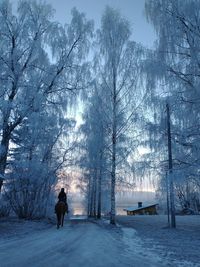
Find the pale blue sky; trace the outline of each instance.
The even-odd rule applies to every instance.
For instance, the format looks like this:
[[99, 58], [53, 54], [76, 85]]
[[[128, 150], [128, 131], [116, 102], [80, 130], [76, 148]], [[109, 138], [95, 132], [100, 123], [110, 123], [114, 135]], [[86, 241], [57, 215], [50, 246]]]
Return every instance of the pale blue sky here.
[[[120, 11], [122, 15], [128, 19], [132, 27], [132, 33], [133, 31], [132, 39], [137, 42], [141, 43], [145, 46], [152, 47], [156, 37], [152, 26], [147, 23], [144, 13], [144, 8], [145, 0], [46, 0], [46, 2], [51, 4], [56, 11], [55, 15], [55, 19], [61, 22], [61, 23], [65, 23], [70, 21], [70, 13], [72, 8], [75, 7], [80, 11], [85, 13], [88, 19], [93, 19], [95, 22], [96, 28], [100, 26], [101, 16], [106, 5], [116, 8]], [[17, 0], [9, 0], [15, 4], [19, 1]]]
[[96, 27], [99, 27], [102, 13], [106, 5], [116, 8], [120, 10], [121, 14], [127, 18], [131, 24], [133, 33], [133, 39], [138, 42], [139, 42], [148, 47], [152, 47], [155, 40], [155, 34], [152, 26], [147, 23], [144, 13], [144, 6], [145, 0], [46, 0], [47, 3], [51, 3], [56, 11], [55, 18], [61, 22], [69, 21], [70, 11], [75, 6], [80, 11], [86, 14], [88, 19], [92, 19], [95, 21]]

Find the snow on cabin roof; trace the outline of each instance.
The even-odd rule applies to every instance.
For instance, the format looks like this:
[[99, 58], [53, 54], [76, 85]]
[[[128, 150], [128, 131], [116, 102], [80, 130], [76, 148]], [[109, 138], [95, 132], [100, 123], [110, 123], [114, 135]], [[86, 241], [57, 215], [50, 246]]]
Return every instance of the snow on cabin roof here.
[[147, 204], [143, 205], [140, 207], [137, 206], [139, 205], [134, 205], [131, 207], [127, 207], [129, 208], [124, 209], [124, 211], [135, 211], [147, 208], [149, 207], [158, 205], [158, 203], [150, 203], [152, 204]]

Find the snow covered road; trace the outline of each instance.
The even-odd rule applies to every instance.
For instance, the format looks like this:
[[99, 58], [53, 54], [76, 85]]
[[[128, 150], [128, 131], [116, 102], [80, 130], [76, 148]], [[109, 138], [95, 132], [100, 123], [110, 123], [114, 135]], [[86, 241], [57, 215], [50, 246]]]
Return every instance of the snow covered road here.
[[133, 229], [113, 227], [104, 223], [100, 225], [90, 222], [68, 222], [63, 228], [58, 230], [54, 227], [52, 227], [38, 231], [29, 232], [29, 234], [23, 235], [18, 235], [14, 237], [6, 238], [0, 238], [0, 267], [23, 267], [27, 266], [40, 267], [55, 267], [59, 266], [72, 267], [88, 267], [103, 266], [108, 267], [123, 266], [140, 267], [170, 266], [167, 262], [163, 263], [163, 259], [156, 255], [143, 249], [141, 240], [138, 238]]

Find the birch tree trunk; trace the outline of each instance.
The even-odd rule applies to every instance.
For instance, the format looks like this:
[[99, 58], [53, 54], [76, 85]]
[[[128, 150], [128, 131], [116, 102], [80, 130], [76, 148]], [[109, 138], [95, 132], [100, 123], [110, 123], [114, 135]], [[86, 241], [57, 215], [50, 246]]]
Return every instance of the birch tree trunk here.
[[97, 214], [97, 218], [100, 219], [101, 217], [101, 187], [102, 175], [102, 171], [101, 167], [100, 167], [98, 179], [98, 201]]
[[111, 207], [110, 222], [111, 224], [115, 224], [115, 217], [116, 213], [115, 206], [115, 195], [116, 177], [116, 103], [116, 75], [114, 70], [113, 73], [113, 120], [112, 139], [112, 162], [111, 181]]
[[171, 137], [171, 132], [170, 115], [169, 106], [168, 104], [166, 105], [167, 111], [167, 125], [168, 143], [168, 151], [169, 169], [169, 180], [170, 196], [170, 200], [171, 218], [171, 226], [172, 228], [176, 228], [175, 212], [174, 197], [174, 192], [173, 175], [173, 171], [172, 154]]
[[97, 216], [96, 211], [96, 207], [97, 193], [97, 171], [96, 168], [94, 172], [93, 187], [93, 215], [96, 219], [96, 214]]
[[7, 161], [8, 150], [9, 146], [10, 136], [10, 132], [6, 130], [2, 132], [4, 133], [3, 134], [0, 147], [1, 147], [0, 158], [0, 174], [4, 175], [6, 167]]

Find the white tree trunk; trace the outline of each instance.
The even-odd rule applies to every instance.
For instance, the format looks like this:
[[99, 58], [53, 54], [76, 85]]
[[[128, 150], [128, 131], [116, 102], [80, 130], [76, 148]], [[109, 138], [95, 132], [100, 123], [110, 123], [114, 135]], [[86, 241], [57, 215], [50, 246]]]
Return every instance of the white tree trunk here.
[[169, 178], [170, 196], [170, 200], [171, 218], [171, 226], [172, 228], [176, 228], [175, 210], [174, 197], [174, 193], [173, 176], [173, 169], [172, 154], [171, 137], [171, 130], [170, 117], [170, 113], [169, 106], [168, 104], [166, 105], [167, 111], [167, 124], [168, 142], [168, 152], [169, 170]]
[[115, 224], [116, 207], [115, 206], [115, 195], [116, 177], [116, 103], [116, 77], [114, 72], [113, 79], [113, 117], [112, 142], [112, 162], [111, 181], [111, 207], [110, 222], [111, 224]]

